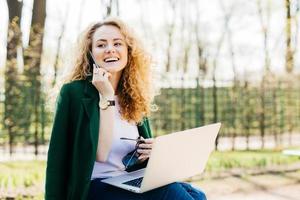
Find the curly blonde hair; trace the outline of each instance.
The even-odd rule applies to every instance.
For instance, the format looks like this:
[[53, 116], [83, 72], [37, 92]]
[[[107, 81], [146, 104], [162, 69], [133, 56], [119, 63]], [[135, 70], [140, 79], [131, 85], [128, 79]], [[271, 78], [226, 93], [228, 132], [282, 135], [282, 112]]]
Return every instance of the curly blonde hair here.
[[66, 81], [85, 80], [91, 74], [88, 54], [92, 47], [92, 41], [93, 35], [98, 28], [105, 25], [111, 25], [117, 27], [123, 35], [128, 48], [128, 62], [122, 73], [118, 86], [117, 91], [119, 99], [121, 117], [128, 121], [137, 123], [142, 122], [143, 118], [149, 116], [151, 111], [151, 103], [153, 99], [153, 94], [150, 82], [151, 76], [150, 77], [151, 67], [151, 58], [142, 45], [132, 30], [123, 22], [119, 19], [115, 18], [109, 18], [101, 22], [95, 23], [89, 26], [83, 33], [78, 43], [79, 47], [76, 58], [75, 66], [70, 76]]

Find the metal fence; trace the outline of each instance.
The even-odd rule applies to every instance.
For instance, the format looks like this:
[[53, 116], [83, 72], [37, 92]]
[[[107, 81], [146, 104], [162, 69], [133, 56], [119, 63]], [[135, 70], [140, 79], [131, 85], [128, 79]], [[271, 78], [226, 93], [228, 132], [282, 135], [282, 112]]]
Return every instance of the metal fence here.
[[[232, 138], [232, 149], [235, 149], [235, 138], [243, 136], [248, 144], [250, 137], [255, 136], [261, 140], [260, 148], [265, 148], [265, 140], [271, 136], [274, 140], [275, 146], [281, 146], [283, 143], [283, 136], [287, 134], [290, 135], [289, 145], [293, 145], [292, 134], [300, 133], [300, 84], [290, 84], [289, 82], [275, 81], [256, 84], [245, 82], [244, 83], [238, 82], [237, 83], [222, 81], [208, 84], [204, 87], [198, 78], [194, 79], [189, 78], [188, 82], [195, 82], [194, 87], [186, 87], [182, 84], [183, 87], [171, 87], [161, 88], [160, 93], [156, 98], [155, 102], [160, 109], [152, 115], [151, 120], [155, 135], [159, 135], [204, 125], [215, 122], [222, 122], [222, 127], [219, 136], [222, 137]], [[181, 79], [183, 82], [187, 80]]]
[[[230, 141], [230, 145], [229, 149], [236, 149], [240, 144], [241, 138], [244, 139], [245, 148], [251, 148], [251, 138], [256, 138], [255, 140], [259, 142], [258, 148], [265, 148], [266, 144], [271, 138], [274, 142], [273, 147], [283, 146], [281, 144], [292, 145], [299, 144], [292, 138], [297, 138], [300, 131], [300, 84], [279, 81], [270, 83], [267, 82], [263, 84], [259, 83], [255, 84], [246, 82], [235, 82], [237, 83], [223, 81], [213, 82], [206, 82], [197, 78], [193, 79], [189, 78], [187, 79], [180, 78], [171, 80], [178, 83], [175, 84], [168, 84], [174, 86], [163, 86], [160, 90], [160, 94], [156, 96], [155, 103], [158, 107], [157, 111], [153, 113], [150, 119], [153, 132], [155, 136], [196, 127], [215, 122], [222, 122], [222, 127], [215, 147], [225, 146], [221, 142]], [[52, 112], [41, 112], [43, 121], [40, 125], [39, 145], [44, 145], [48, 143], [52, 122]], [[4, 113], [3, 98], [1, 98], [0, 107], [1, 118], [0, 131], [0, 145], [2, 150], [8, 149], [8, 136], [3, 124], [3, 117]], [[18, 133], [16, 136], [16, 141], [29, 145], [33, 143], [24, 141], [26, 137], [32, 140], [28, 133]], [[287, 137], [288, 142], [284, 141]]]

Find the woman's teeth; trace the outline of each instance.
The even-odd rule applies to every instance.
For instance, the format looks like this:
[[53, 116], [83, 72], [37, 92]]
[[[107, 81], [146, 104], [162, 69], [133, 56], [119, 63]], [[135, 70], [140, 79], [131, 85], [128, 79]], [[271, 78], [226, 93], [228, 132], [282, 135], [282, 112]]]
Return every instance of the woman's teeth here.
[[117, 58], [108, 58], [103, 61], [105, 62], [114, 62], [120, 60]]

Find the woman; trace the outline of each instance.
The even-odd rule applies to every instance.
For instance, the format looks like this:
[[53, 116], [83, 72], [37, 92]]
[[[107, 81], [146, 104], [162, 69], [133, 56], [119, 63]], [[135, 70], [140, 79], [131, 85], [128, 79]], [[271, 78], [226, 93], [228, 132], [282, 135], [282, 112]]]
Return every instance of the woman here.
[[[74, 68], [69, 79], [68, 83], [64, 84], [58, 97], [55, 118], [49, 147], [46, 177], [46, 199], [110, 199], [114, 200], [123, 199], [206, 199], [204, 194], [185, 183], [175, 183], [141, 194], [137, 194], [102, 183], [101, 179], [126, 173], [131, 160], [125, 159], [136, 155], [137, 165], [145, 165], [150, 154], [154, 140], [151, 136], [151, 131], [147, 117], [150, 113], [150, 104], [152, 100], [150, 77], [150, 59], [133, 33], [123, 22], [117, 19], [108, 19], [103, 22], [94, 24], [88, 28], [79, 44], [79, 54]], [[136, 143], [129, 139], [136, 139], [140, 137], [136, 154], [130, 154], [136, 148]]]

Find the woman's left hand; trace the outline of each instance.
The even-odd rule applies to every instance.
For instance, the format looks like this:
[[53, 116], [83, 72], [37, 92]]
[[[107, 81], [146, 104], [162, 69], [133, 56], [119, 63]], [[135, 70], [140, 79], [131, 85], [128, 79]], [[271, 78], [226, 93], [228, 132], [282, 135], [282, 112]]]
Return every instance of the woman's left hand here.
[[151, 153], [152, 147], [154, 142], [154, 138], [150, 138], [146, 139], [142, 138], [141, 140], [142, 142], [138, 145], [138, 149], [137, 151], [140, 155], [139, 154], [138, 160], [141, 162], [143, 162], [149, 158]]

